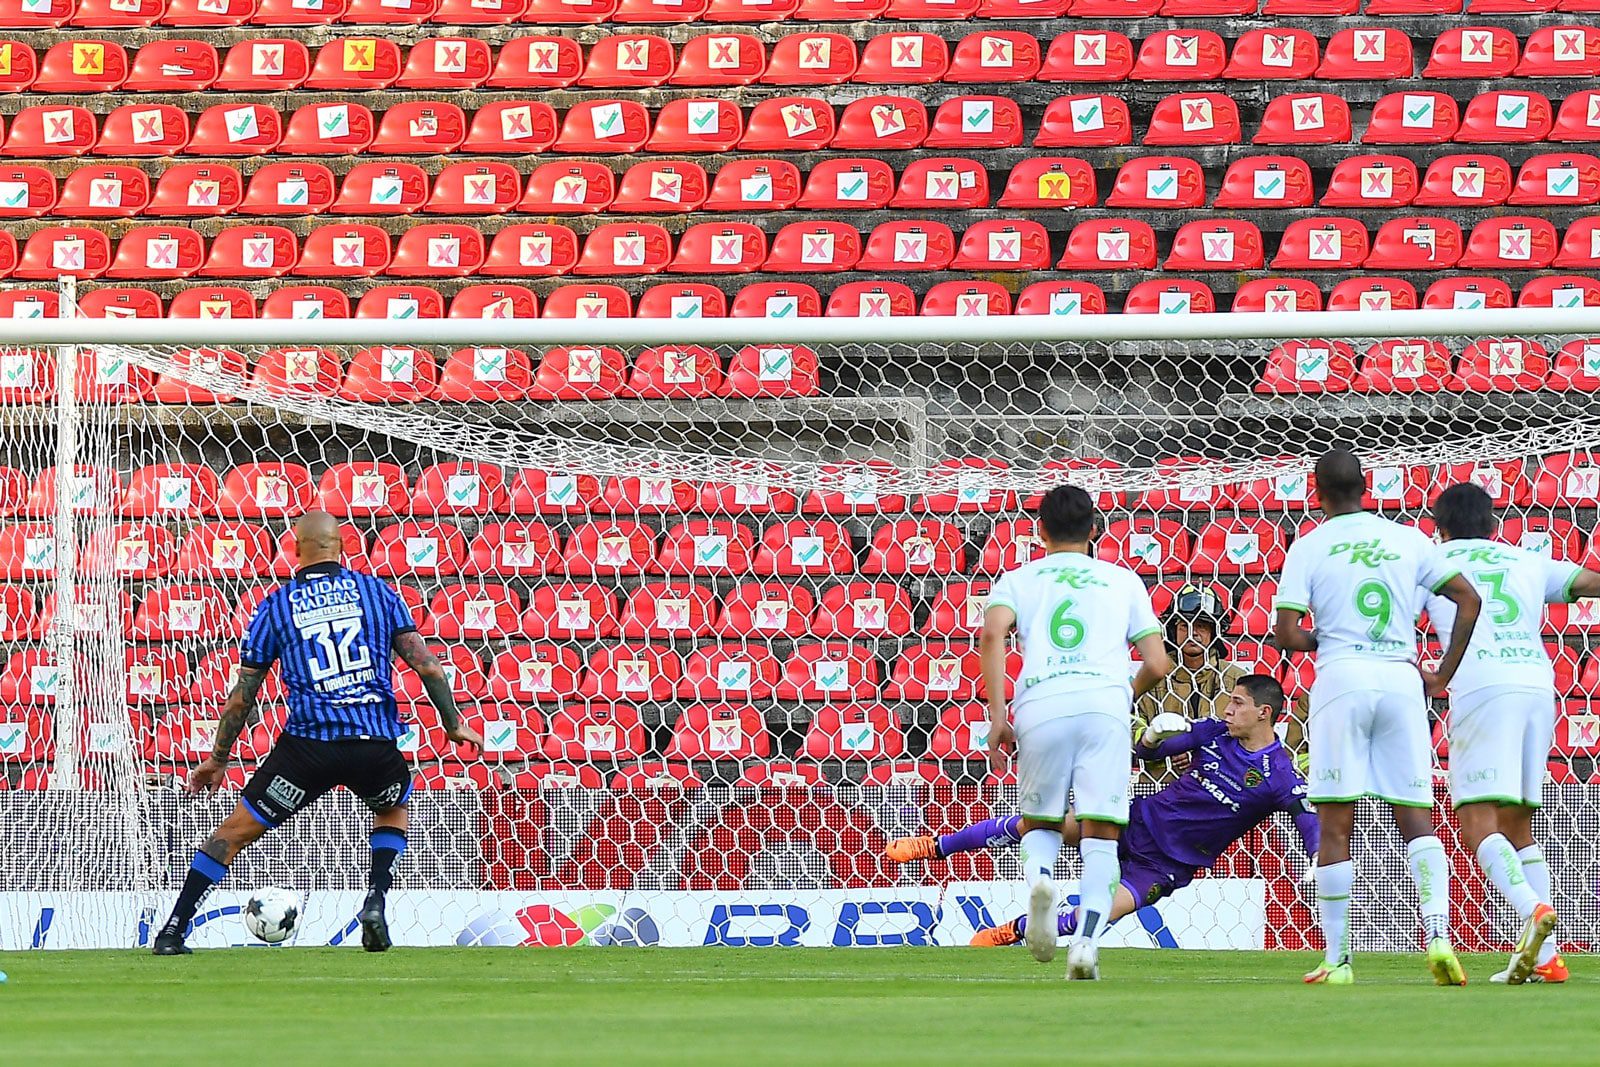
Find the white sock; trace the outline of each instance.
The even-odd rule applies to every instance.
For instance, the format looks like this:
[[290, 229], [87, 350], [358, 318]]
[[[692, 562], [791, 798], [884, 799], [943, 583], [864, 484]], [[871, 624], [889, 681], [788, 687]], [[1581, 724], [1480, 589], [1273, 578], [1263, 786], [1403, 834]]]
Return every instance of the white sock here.
[[1353, 885], [1353, 862], [1348, 860], [1340, 863], [1316, 867], [1315, 874], [1320, 925], [1325, 939], [1325, 964], [1332, 967], [1348, 959], [1350, 954], [1349, 931], [1349, 913], [1351, 893]]
[[[1517, 851], [1516, 855], [1521, 862], [1524, 876], [1531, 890], [1542, 901], [1553, 903], [1551, 896], [1551, 880], [1548, 866], [1541, 847], [1536, 843]], [[1560, 953], [1555, 937], [1546, 939], [1541, 948], [1538, 959], [1538, 965], [1547, 964]]]
[[1448, 861], [1442, 844], [1436, 836], [1418, 837], [1408, 843], [1407, 850], [1412, 875], [1419, 893], [1419, 903], [1426, 940], [1441, 937], [1449, 939], [1449, 901], [1450, 875]]
[[1476, 854], [1480, 866], [1490, 881], [1512, 905], [1522, 919], [1527, 920], [1540, 901], [1523, 873], [1522, 864], [1507, 838], [1497, 832], [1488, 836], [1481, 842]]
[[1059, 830], [1035, 829], [1027, 832], [1022, 836], [1020, 844], [1020, 861], [1030, 890], [1042, 881], [1052, 879], [1056, 861], [1062, 845], [1062, 834]]
[[1097, 944], [1110, 922], [1115, 891], [1120, 879], [1120, 865], [1117, 842], [1093, 837], [1080, 840], [1079, 849], [1083, 863], [1083, 871], [1079, 886], [1080, 906], [1079, 938]]

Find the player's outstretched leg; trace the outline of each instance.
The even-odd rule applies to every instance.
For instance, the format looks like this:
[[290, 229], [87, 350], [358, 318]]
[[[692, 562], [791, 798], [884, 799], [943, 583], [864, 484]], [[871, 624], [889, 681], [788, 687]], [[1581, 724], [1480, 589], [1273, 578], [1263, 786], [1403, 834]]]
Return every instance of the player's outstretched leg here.
[[1537, 891], [1524, 873], [1523, 864], [1509, 838], [1500, 829], [1502, 807], [1493, 800], [1474, 800], [1458, 804], [1457, 811], [1464, 843], [1474, 851], [1480, 867], [1490, 882], [1513, 907], [1524, 923], [1511, 958], [1505, 970], [1493, 978], [1497, 981], [1515, 985], [1526, 983], [1534, 974], [1545, 942], [1556, 928], [1557, 914], [1550, 902]]
[[[1025, 914], [1007, 923], [978, 930], [968, 944], [975, 947], [1000, 947], [1018, 944], [1024, 938], [1028, 920]], [[1077, 915], [1075, 908], [1058, 912], [1056, 926], [1058, 939], [1072, 936], [1077, 931]]]
[[192, 950], [186, 945], [186, 935], [201, 901], [212, 888], [226, 876], [229, 865], [238, 852], [261, 836], [268, 827], [240, 804], [195, 854], [173, 910], [153, 941], [152, 954], [160, 956], [188, 955]]
[[401, 825], [376, 825], [371, 835], [371, 867], [369, 875], [369, 890], [358, 918], [361, 927], [363, 948], [369, 952], [385, 952], [392, 944], [386, 918], [386, 895], [392, 884], [394, 862], [406, 850], [407, 840], [404, 826], [405, 810], [399, 808]]
[[930, 835], [898, 838], [887, 844], [886, 855], [890, 860], [901, 863], [947, 858], [955, 854], [1018, 843], [1022, 836], [1020, 815], [1011, 815], [981, 820], [951, 833], [937, 836]]

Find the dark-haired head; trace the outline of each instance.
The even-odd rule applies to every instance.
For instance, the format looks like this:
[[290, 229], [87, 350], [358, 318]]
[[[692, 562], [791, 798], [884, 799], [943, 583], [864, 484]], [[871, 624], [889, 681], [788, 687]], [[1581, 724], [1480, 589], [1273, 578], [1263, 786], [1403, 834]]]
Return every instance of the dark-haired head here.
[[1359, 509], [1366, 488], [1364, 475], [1359, 459], [1347, 449], [1335, 449], [1323, 455], [1315, 465], [1316, 493], [1323, 509], [1341, 513]]
[[1433, 517], [1442, 540], [1467, 539], [1485, 539], [1493, 537], [1496, 529], [1493, 500], [1483, 488], [1473, 483], [1461, 483], [1449, 487], [1440, 493], [1433, 506]]
[[1086, 544], [1096, 536], [1099, 526], [1099, 515], [1089, 494], [1079, 487], [1063, 485], [1055, 487], [1044, 494], [1037, 509], [1040, 531], [1047, 542], [1052, 545]]

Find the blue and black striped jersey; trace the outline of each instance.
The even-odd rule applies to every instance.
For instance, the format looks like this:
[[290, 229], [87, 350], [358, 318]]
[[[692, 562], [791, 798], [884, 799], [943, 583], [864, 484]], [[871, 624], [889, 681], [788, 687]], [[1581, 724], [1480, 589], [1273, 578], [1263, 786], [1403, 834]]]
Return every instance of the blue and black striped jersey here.
[[389, 585], [367, 574], [349, 570], [334, 562], [307, 567], [260, 603], [242, 641], [240, 659], [242, 666], [265, 670], [280, 661], [289, 712], [284, 732], [309, 739], [326, 741], [356, 738], [397, 738], [402, 734], [392, 682], [392, 644], [396, 635], [417, 629], [408, 606]]

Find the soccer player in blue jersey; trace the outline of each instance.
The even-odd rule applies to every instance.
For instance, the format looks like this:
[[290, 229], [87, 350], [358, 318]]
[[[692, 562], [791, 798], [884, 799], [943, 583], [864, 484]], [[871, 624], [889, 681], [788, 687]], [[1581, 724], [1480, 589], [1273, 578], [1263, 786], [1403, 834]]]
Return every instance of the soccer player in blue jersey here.
[[227, 874], [228, 865], [241, 850], [337, 786], [346, 786], [374, 813], [369, 890], [359, 917], [364, 949], [379, 953], [391, 946], [384, 906], [396, 859], [405, 850], [411, 773], [395, 742], [403, 732], [392, 687], [391, 653], [396, 653], [416, 671], [450, 741], [481, 750], [481, 737], [461, 719], [442, 665], [425, 647], [405, 602], [384, 582], [340, 565], [341, 541], [336, 520], [325, 512], [307, 512], [293, 530], [301, 567], [290, 581], [267, 597], [256, 610], [241, 645], [239, 676], [222, 710], [212, 755], [189, 775], [189, 791], [214, 791], [224, 779], [233, 746], [255, 706], [256, 698], [274, 662], [280, 664], [290, 712], [281, 737], [244, 788], [237, 807], [196, 853], [172, 913], [153, 943], [154, 955], [188, 954], [185, 936], [203, 896]]
[[[1191, 722], [1174, 712], [1155, 716], [1133, 753], [1144, 761], [1162, 760], [1187, 751], [1195, 754], [1188, 772], [1155, 794], [1133, 800], [1128, 824], [1119, 844], [1121, 872], [1110, 915], [1113, 922], [1182, 888], [1244, 835], [1277, 812], [1291, 813], [1308, 856], [1315, 856], [1319, 843], [1316, 817], [1306, 800], [1307, 784], [1295, 768], [1292, 754], [1280, 743], [1273, 726], [1285, 708], [1285, 693], [1277, 680], [1265, 674], [1243, 677], [1233, 689], [1222, 718]], [[1021, 840], [1019, 815], [987, 819], [947, 835], [898, 839], [889, 846], [889, 858], [902, 861], [935, 859]], [[1026, 915], [1000, 926], [978, 931], [971, 944], [983, 946], [1015, 945], [1026, 936]], [[1077, 912], [1068, 909], [1057, 916], [1058, 936], [1070, 936], [1077, 928]], [[1069, 845], [1075, 822], [1066, 822]]]

